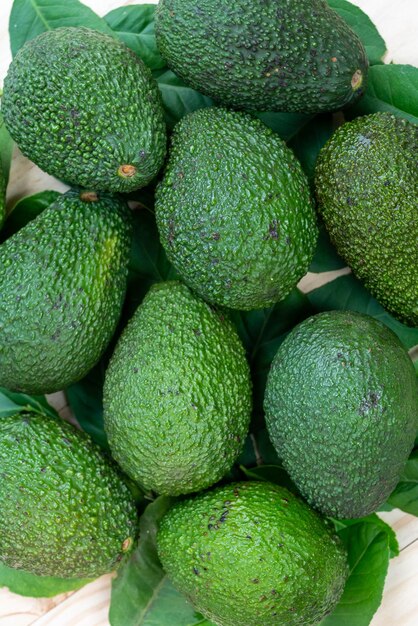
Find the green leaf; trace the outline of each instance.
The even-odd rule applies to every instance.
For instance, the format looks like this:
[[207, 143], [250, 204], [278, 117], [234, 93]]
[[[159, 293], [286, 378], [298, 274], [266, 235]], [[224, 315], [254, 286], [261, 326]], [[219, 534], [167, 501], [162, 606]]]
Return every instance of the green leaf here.
[[393, 506], [413, 515], [418, 516], [418, 450], [414, 450], [411, 454], [406, 464], [402, 473], [398, 484], [388, 499], [388, 503]]
[[39, 215], [42, 211], [52, 204], [61, 194], [56, 191], [50, 191], [46, 190], [26, 197], [18, 201], [7, 218], [1, 234], [1, 240], [4, 241], [21, 229], [24, 226]]
[[325, 114], [317, 116], [303, 127], [290, 141], [288, 145], [294, 152], [311, 183], [313, 181], [315, 165], [318, 154], [321, 149], [334, 132], [336, 125], [332, 114]]
[[2, 114], [0, 113], [0, 166], [3, 176], [4, 182], [4, 186], [7, 186], [8, 181], [13, 149], [13, 141], [10, 135], [5, 126]]
[[319, 224], [319, 234], [318, 241], [314, 257], [310, 266], [309, 271], [318, 273], [337, 270], [346, 267], [347, 265], [343, 259], [338, 254], [330, 239], [327, 231], [323, 224]]
[[58, 417], [58, 413], [56, 411], [46, 400], [45, 396], [30, 396], [24, 393], [14, 392], [4, 388], [0, 388], [0, 418], [14, 414], [18, 412], [26, 411], [30, 410], [39, 413], [48, 415], [52, 417]]
[[115, 9], [107, 14], [104, 19], [119, 39], [138, 55], [151, 70], [156, 70], [165, 67], [165, 62], [160, 54], [156, 43], [154, 25], [154, 17], [156, 6], [151, 4], [136, 4], [138, 5], [122, 6]]
[[67, 579], [37, 576], [24, 571], [10, 568], [0, 562], [0, 587], [6, 587], [12, 592], [23, 596], [40, 598], [45, 597], [51, 597], [65, 592], [74, 591], [93, 581], [90, 579]]
[[242, 466], [253, 469], [256, 465], [259, 469], [265, 464], [269, 466], [276, 466], [281, 467], [281, 462], [269, 438], [267, 430], [265, 427], [259, 429], [255, 432], [250, 433], [245, 440], [243, 450], [237, 461], [237, 465], [242, 468]]
[[285, 470], [281, 465], [261, 465], [257, 467], [249, 469], [241, 465], [241, 469], [244, 474], [249, 480], [253, 480], [271, 482], [287, 488], [291, 493], [299, 494], [299, 491]]
[[386, 44], [373, 23], [368, 16], [358, 7], [345, 0], [328, 0], [329, 6], [337, 12], [359, 37], [365, 47], [370, 65], [379, 64], [386, 51]]
[[282, 341], [293, 326], [313, 313], [308, 299], [296, 287], [284, 300], [266, 309], [242, 312], [238, 311], [229, 311], [229, 315], [236, 327], [246, 349], [251, 369], [253, 384], [253, 401], [256, 420], [260, 420], [263, 414], [263, 401], [267, 375], [272, 361]]
[[336, 528], [337, 532], [341, 533], [345, 528], [353, 526], [357, 524], [368, 524], [374, 527], [376, 534], [381, 531], [385, 532], [388, 538], [388, 543], [390, 550], [390, 557], [392, 558], [399, 555], [399, 547], [395, 532], [390, 526], [374, 513], [362, 518], [338, 520], [334, 519], [332, 520]]
[[61, 27], [71, 26], [76, 27], [81, 26], [93, 29], [112, 35], [113, 31], [104, 20], [88, 7], [77, 0], [14, 0], [9, 21], [9, 33], [13, 57], [25, 43], [43, 32]]
[[166, 121], [169, 128], [173, 128], [174, 124], [187, 114], [195, 110], [213, 105], [212, 100], [189, 87], [170, 70], [164, 69], [153, 72], [154, 78], [156, 79], [161, 92], [164, 107], [166, 115]]
[[380, 604], [388, 566], [393, 536], [382, 526], [384, 522], [375, 523], [367, 518], [360, 520], [353, 520], [338, 529], [338, 534], [347, 548], [350, 573], [341, 599], [333, 613], [321, 621], [321, 626], [367, 626]]
[[373, 113], [379, 111], [387, 111], [404, 118], [418, 125], [418, 68], [408, 65], [389, 64], [391, 65], [377, 65], [370, 68], [369, 73], [368, 86], [365, 94], [348, 113], [352, 117]]
[[107, 358], [103, 357], [101, 361], [80, 381], [70, 386], [66, 390], [66, 395], [69, 405], [81, 428], [86, 432], [105, 450], [109, 449], [107, 438], [104, 429], [102, 396], [105, 370], [107, 362]]
[[418, 328], [411, 328], [401, 323], [392, 316], [373, 298], [362, 284], [351, 274], [338, 278], [308, 293], [307, 297], [317, 312], [329, 310], [351, 310], [367, 314], [379, 320], [393, 330], [398, 336], [406, 348], [408, 349], [418, 344]]
[[308, 114], [300, 113], [265, 112], [264, 112], [258, 113], [255, 115], [267, 126], [279, 135], [283, 140], [288, 141], [294, 136], [312, 119], [312, 115]]
[[199, 615], [180, 593], [176, 591], [168, 580], [158, 558], [156, 543], [156, 538], [159, 522], [174, 500], [163, 496], [158, 498], [148, 506], [140, 520], [139, 541], [136, 549], [129, 560], [121, 567], [116, 578], [113, 582], [109, 618], [112, 626], [170, 626], [175, 625], [188, 626], [210, 624]]

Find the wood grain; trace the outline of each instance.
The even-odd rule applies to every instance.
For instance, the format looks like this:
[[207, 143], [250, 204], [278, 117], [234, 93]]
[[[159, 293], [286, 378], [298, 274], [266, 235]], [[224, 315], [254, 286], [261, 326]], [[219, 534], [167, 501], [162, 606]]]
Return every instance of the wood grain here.
[[[104, 576], [79, 591], [61, 595], [51, 599], [36, 599], [17, 596], [4, 588], [0, 589], [0, 626], [109, 626], [107, 615], [110, 597], [111, 576]], [[401, 549], [400, 556], [391, 561], [382, 603], [372, 622], [372, 626], [418, 626], [418, 519], [396, 510], [380, 515], [395, 529]], [[418, 31], [418, 0], [356, 0], [356, 4], [370, 15], [387, 43], [388, 50], [386, 62], [409, 63], [418, 66], [418, 48], [416, 44], [416, 35]], [[20, 197], [46, 189], [65, 190], [64, 184], [42, 172], [15, 149], [8, 191], [8, 203], [10, 207]], [[8, 40], [7, 26], [12, 0], [0, 0], [0, 85], [11, 59]], [[83, 0], [86, 4], [102, 15], [121, 5], [137, 4], [133, 1], [107, 0]], [[327, 273], [322, 275], [310, 274], [301, 281], [300, 286], [304, 291], [308, 291], [332, 279], [336, 273]], [[63, 394], [54, 394], [52, 401], [66, 419], [72, 419]], [[155, 4], [156, 0], [146, 0]], [[339, 270], [343, 273], [349, 270]]]

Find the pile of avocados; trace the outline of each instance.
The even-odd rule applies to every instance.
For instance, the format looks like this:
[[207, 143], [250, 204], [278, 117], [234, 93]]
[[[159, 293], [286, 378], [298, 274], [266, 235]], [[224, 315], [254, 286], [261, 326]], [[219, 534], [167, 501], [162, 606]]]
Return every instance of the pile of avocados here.
[[[418, 426], [418, 381], [411, 358], [395, 334], [377, 319], [352, 311], [328, 311], [311, 316], [294, 327], [277, 350], [268, 373], [264, 399], [265, 418], [270, 440], [295, 486], [296, 494], [271, 482], [229, 479], [249, 431], [253, 406], [250, 366], [231, 312], [261, 309], [282, 301], [307, 273], [317, 245], [320, 219], [339, 253], [376, 299], [403, 324], [418, 326], [418, 128], [389, 113], [376, 113], [341, 124], [320, 152], [312, 186], [292, 150], [253, 113], [263, 111], [314, 113], [339, 110], [356, 102], [367, 89], [368, 60], [360, 39], [323, 0], [160, 0], [156, 13], [156, 42], [166, 63], [187, 84], [212, 98], [215, 105], [189, 113], [168, 132], [161, 97], [152, 73], [132, 51], [111, 36], [83, 27], [62, 27], [39, 34], [17, 52], [4, 82], [1, 110], [8, 131], [25, 156], [72, 187], [0, 245], [0, 386], [15, 392], [38, 395], [62, 390], [84, 377], [111, 350], [103, 391], [104, 421], [111, 454], [105, 454], [87, 434], [63, 420], [28, 409], [0, 419], [0, 564], [41, 576], [93, 578], [115, 570], [131, 556], [138, 540], [138, 491], [150, 499], [162, 494], [172, 497], [172, 505], [162, 519], [157, 536], [158, 556], [173, 585], [208, 619], [220, 626], [314, 626], [334, 610], [349, 574], [346, 550], [329, 519], [361, 518], [377, 510], [393, 491], [413, 446]], [[125, 299], [134, 234], [128, 193], [145, 187], [155, 182], [155, 217], [162, 246], [179, 279], [153, 284], [120, 334], [116, 334]], [[0, 174], [0, 220], [4, 213], [5, 182]]]

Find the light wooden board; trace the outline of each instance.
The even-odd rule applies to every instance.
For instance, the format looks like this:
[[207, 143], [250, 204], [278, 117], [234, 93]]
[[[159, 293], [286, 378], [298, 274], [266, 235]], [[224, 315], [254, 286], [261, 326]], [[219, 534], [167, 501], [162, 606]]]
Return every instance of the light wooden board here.
[[[76, 592], [61, 595], [51, 599], [24, 598], [11, 593], [6, 588], [0, 589], [0, 626], [110, 626], [107, 618], [110, 596], [111, 576], [104, 576]], [[392, 560], [386, 582], [382, 604], [372, 622], [372, 626], [418, 626], [418, 519], [396, 510], [381, 515], [396, 532], [401, 550], [400, 556]], [[356, 0], [356, 4], [368, 13], [379, 29], [388, 46], [387, 62], [408, 63], [418, 66], [418, 47], [416, 43], [418, 30], [418, 0]], [[64, 184], [42, 172], [15, 150], [8, 191], [8, 201], [11, 205], [20, 197], [45, 189], [65, 190]], [[11, 58], [8, 39], [7, 26], [12, 0], [0, 0], [0, 86]], [[138, 4], [134, 1], [108, 0], [83, 0], [101, 15], [121, 5]], [[320, 275], [310, 274], [301, 281], [300, 286], [306, 292], [332, 279], [335, 272]], [[63, 416], [69, 419], [70, 413], [63, 394], [55, 394], [52, 400]], [[155, 0], [146, 0], [155, 4]]]

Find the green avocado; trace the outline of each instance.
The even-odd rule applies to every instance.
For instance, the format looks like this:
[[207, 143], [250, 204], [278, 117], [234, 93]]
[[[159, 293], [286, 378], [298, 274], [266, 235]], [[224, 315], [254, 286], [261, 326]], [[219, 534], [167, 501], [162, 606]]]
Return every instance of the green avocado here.
[[130, 215], [127, 205], [121, 200], [105, 195], [99, 196], [94, 192], [81, 192], [73, 190], [61, 196], [38, 216], [0, 246], [0, 328], [2, 338], [0, 345], [0, 385], [16, 391], [37, 394], [49, 393], [62, 389], [83, 377], [98, 361], [114, 332], [119, 319], [126, 289], [131, 234]]
[[87, 28], [64, 27], [46, 31], [28, 42], [19, 50], [11, 64], [4, 82], [2, 110], [7, 128], [23, 153], [45, 171], [73, 185], [114, 192], [127, 192], [146, 185], [155, 177], [163, 163], [166, 147], [166, 133], [162, 103], [157, 85], [153, 79], [150, 71], [138, 57], [121, 42], [110, 36]]
[[174, 129], [168, 161], [162, 182], [157, 186], [155, 210], [161, 241], [169, 258], [185, 282], [204, 299], [212, 303], [243, 310], [263, 308], [283, 299], [306, 273], [313, 256], [317, 239], [316, 219], [308, 183], [299, 162], [279, 137], [258, 120], [247, 114], [216, 108], [205, 108], [184, 117]]
[[280, 346], [273, 360], [268, 377], [264, 405], [270, 438], [287, 471], [307, 501], [324, 514], [338, 518], [358, 518], [372, 513], [386, 500], [396, 485], [413, 446], [418, 426], [418, 382], [410, 356], [393, 332], [374, 318], [349, 311], [329, 311], [310, 317], [294, 328]]
[[303, 502], [284, 488], [267, 482], [241, 482], [219, 487], [177, 503], [163, 516], [157, 536], [158, 553], [164, 568], [177, 589], [183, 593], [199, 612], [216, 624], [225, 626], [312, 626], [332, 611], [341, 596], [348, 573], [346, 554], [330, 523], [322, 519]]
[[113, 456], [129, 476], [146, 490], [152, 490], [161, 494], [176, 495], [201, 490], [220, 480], [229, 470], [241, 450], [248, 430], [251, 410], [251, 391], [249, 369], [242, 344], [231, 322], [193, 294], [186, 286], [176, 282], [165, 282], [153, 286], [121, 335], [106, 373], [104, 389], [104, 412], [105, 428]]
[[381, 112], [358, 118], [340, 127], [322, 149], [316, 165], [315, 184], [319, 208], [331, 238], [339, 253], [350, 266], [355, 274], [365, 285], [381, 304], [400, 320], [412, 326], [418, 326], [418, 129], [416, 125], [387, 113]]
[[137, 533], [137, 516], [134, 499], [126, 483], [115, 464], [106, 458], [88, 436], [62, 420], [31, 412], [25, 412], [0, 418], [0, 561], [7, 566], [42, 576], [69, 578], [94, 578], [115, 569], [133, 547]]
[[337, 13], [330, 8], [325, 0], [287, 0], [283, 1], [249, 0], [160, 0], [156, 14], [156, 30], [157, 44], [169, 67], [189, 85], [224, 105], [256, 111], [287, 111], [313, 113], [338, 109], [354, 102], [365, 89], [368, 65], [364, 47], [357, 36]]
[[5, 218], [6, 208], [6, 179], [0, 161], [0, 227], [1, 227]]

